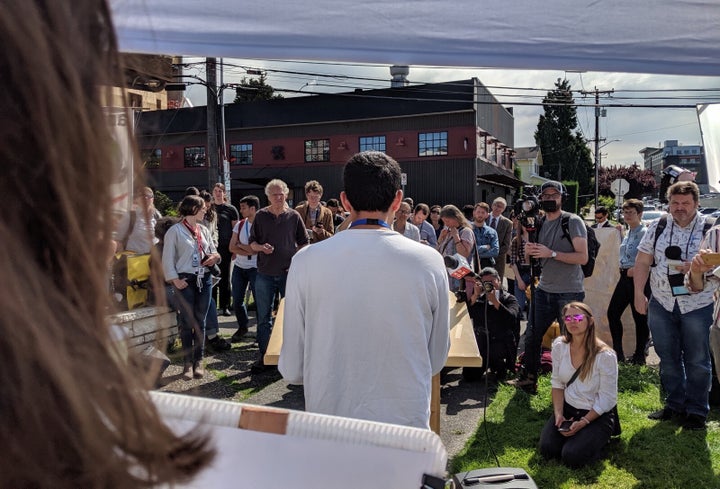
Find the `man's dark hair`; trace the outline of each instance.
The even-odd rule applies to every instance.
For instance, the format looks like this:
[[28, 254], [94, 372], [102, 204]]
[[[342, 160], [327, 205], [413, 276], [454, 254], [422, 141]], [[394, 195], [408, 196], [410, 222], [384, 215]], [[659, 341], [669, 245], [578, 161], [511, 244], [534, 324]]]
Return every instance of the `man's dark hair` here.
[[332, 198], [327, 201], [327, 207], [340, 207], [340, 203], [339, 203], [338, 199]]
[[191, 186], [187, 188], [185, 192], [185, 196], [192, 195], [199, 196], [200, 194], [200, 192], [198, 188], [194, 186]]
[[254, 195], [247, 195], [240, 199], [239, 204], [245, 204], [249, 207], [254, 207], [257, 211], [260, 207], [260, 201], [258, 197]]
[[414, 213], [418, 213], [416, 212], [421, 211], [425, 214], [428, 215], [430, 214], [430, 209], [428, 205], [423, 203], [420, 203], [416, 205], [414, 209]]
[[687, 181], [681, 181], [671, 185], [667, 191], [667, 198], [669, 202], [671, 195], [691, 195], [693, 198], [696, 204], [699, 200], [699, 189], [697, 185], [693, 182]]
[[473, 220], [474, 209], [474, 205], [470, 204], [467, 204], [463, 206], [462, 211], [463, 214], [468, 221], [472, 222]]
[[595, 214], [600, 214], [604, 216], [607, 216], [609, 213], [607, 208], [603, 206], [598, 206], [595, 210]]
[[487, 275], [491, 275], [495, 278], [499, 280], [500, 278], [499, 274], [495, 268], [491, 267], [485, 267], [479, 272], [479, 276], [482, 277]]
[[345, 165], [343, 173], [344, 190], [349, 201], [355, 211], [387, 211], [401, 186], [401, 170], [399, 164], [391, 157], [381, 152], [375, 151], [365, 151], [354, 155]]

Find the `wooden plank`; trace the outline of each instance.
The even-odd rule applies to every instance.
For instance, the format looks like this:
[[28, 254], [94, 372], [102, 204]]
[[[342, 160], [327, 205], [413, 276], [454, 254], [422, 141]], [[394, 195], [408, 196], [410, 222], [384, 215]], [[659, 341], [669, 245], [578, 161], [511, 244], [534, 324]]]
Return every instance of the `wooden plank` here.
[[273, 326], [272, 332], [266, 352], [263, 358], [265, 365], [278, 365], [282, 345], [283, 329], [284, 307], [285, 303], [283, 298], [280, 302]]

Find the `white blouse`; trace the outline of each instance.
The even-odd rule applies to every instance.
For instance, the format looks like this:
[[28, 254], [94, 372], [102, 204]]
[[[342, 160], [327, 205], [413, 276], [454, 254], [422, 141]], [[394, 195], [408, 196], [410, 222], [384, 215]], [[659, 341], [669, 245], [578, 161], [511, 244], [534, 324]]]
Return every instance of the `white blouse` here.
[[564, 398], [567, 403], [578, 409], [593, 410], [600, 414], [610, 411], [617, 403], [617, 390], [618, 370], [616, 354], [613, 350], [607, 349], [598, 353], [591, 371], [587, 378], [583, 380], [579, 375], [567, 389], [566, 385], [576, 370], [571, 361], [570, 344], [565, 342], [562, 336], [555, 339], [552, 348], [552, 369], [551, 384], [553, 388], [565, 390]]

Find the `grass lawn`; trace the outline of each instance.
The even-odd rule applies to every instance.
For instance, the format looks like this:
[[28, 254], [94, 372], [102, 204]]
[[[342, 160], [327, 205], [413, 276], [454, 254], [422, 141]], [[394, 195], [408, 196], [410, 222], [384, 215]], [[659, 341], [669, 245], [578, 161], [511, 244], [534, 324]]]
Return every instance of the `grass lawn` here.
[[608, 458], [581, 470], [568, 469], [555, 461], [543, 461], [536, 449], [542, 427], [552, 413], [549, 376], [543, 376], [540, 381], [537, 395], [531, 396], [505, 384], [499, 387], [486, 411], [486, 423], [481, 423], [463, 451], [451, 462], [451, 473], [496, 466], [493, 448], [502, 467], [521, 467], [529, 473], [539, 488], [609, 488], [618, 489], [631, 488], [654, 489], [688, 488], [699, 489], [720, 488], [720, 413], [717, 407], [711, 409], [707, 431], [685, 431], [674, 423], [647, 420], [647, 414], [662, 407], [658, 372], [655, 368], [620, 365], [618, 406], [623, 434], [608, 445]]

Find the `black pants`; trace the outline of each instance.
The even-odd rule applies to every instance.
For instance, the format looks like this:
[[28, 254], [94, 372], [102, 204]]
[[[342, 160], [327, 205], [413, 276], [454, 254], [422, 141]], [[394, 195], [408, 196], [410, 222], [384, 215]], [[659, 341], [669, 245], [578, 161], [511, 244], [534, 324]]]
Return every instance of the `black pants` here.
[[[623, 327], [621, 317], [626, 308], [630, 305], [635, 324], [636, 338], [636, 342], [635, 351], [633, 356], [638, 359], [644, 359], [644, 350], [649, 337], [649, 331], [647, 319], [647, 315], [639, 314], [635, 308], [634, 301], [634, 287], [633, 278], [627, 276], [627, 270], [622, 270], [620, 278], [616, 286], [608, 306], [607, 314], [609, 326], [613, 344], [618, 360], [622, 362], [625, 358], [622, 345]], [[649, 282], [645, 284], [645, 296], [649, 298], [650, 294]]]
[[217, 302], [219, 309], [226, 309], [230, 307], [231, 295], [231, 290], [230, 286], [231, 282], [231, 272], [230, 272], [232, 263], [231, 258], [231, 254], [229, 250], [229, 243], [224, 243], [220, 242], [218, 246], [218, 251], [222, 259], [219, 265], [221, 272], [221, 280], [216, 287], [218, 290], [219, 299]]
[[[542, 456], [547, 459], [560, 459], [561, 463], [572, 468], [579, 468], [599, 460], [603, 453], [603, 449], [609, 441], [613, 432], [615, 421], [615, 414], [611, 411], [602, 415], [571, 437], [565, 437], [556, 429], [554, 413], [548, 420], [543, 428], [540, 438], [539, 449]], [[578, 420], [589, 411], [577, 409], [566, 402], [563, 408], [563, 414], [566, 419]]]

